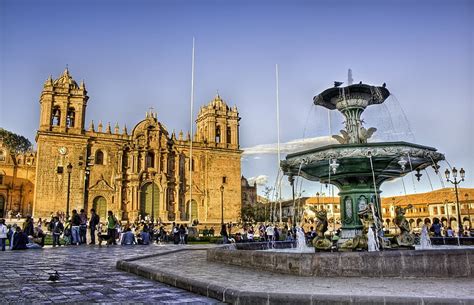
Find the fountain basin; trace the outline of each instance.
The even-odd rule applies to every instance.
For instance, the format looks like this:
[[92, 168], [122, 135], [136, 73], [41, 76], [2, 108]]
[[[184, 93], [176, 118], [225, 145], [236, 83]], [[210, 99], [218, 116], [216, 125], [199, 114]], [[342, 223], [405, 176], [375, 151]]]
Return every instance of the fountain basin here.
[[[474, 249], [451, 249], [439, 251], [425, 250], [397, 250], [374, 252], [295, 253], [260, 251], [268, 243], [249, 243], [245, 244], [237, 244], [233, 247], [225, 246], [207, 250], [207, 261], [263, 270], [272, 272], [302, 276], [325, 277], [383, 277], [422, 278], [426, 277], [441, 278], [474, 277]], [[291, 247], [289, 242], [287, 247]]]
[[[281, 161], [281, 167], [286, 175], [297, 176], [301, 176], [312, 181], [319, 181], [323, 183], [328, 183], [330, 178], [332, 183], [340, 187], [349, 178], [356, 177], [359, 179], [368, 178], [372, 183], [372, 172], [370, 163], [369, 154], [372, 156], [374, 167], [374, 174], [376, 178], [376, 184], [380, 185], [382, 182], [403, 176], [414, 170], [421, 170], [433, 165], [433, 163], [445, 159], [443, 154], [439, 153], [435, 148], [401, 141], [397, 142], [388, 142], [357, 144], [338, 144], [325, 146], [288, 155], [284, 161]], [[336, 173], [331, 173], [331, 177], [329, 177], [329, 160], [336, 159], [339, 164]], [[408, 161], [408, 155], [411, 162], [411, 167], [408, 162], [405, 169], [400, 168], [399, 162], [402, 157]]]

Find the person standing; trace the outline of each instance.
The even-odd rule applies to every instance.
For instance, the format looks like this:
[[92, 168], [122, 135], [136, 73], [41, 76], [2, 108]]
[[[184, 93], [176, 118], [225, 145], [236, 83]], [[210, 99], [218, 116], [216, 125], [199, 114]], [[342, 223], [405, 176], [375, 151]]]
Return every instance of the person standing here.
[[0, 243], [1, 251], [5, 251], [6, 242], [8, 229], [6, 225], [5, 224], [5, 219], [0, 219]]
[[80, 245], [80, 229], [81, 219], [78, 213], [77, 214], [77, 210], [74, 209], [72, 212], [71, 223], [72, 244]]
[[223, 238], [223, 244], [225, 244], [229, 243], [228, 235], [227, 230], [227, 226], [224, 224], [222, 224], [221, 231], [220, 233]]
[[23, 233], [24, 233], [28, 236], [33, 236], [34, 234], [34, 227], [33, 218], [29, 215], [27, 215], [27, 217], [23, 227]]
[[80, 212], [80, 227], [79, 231], [80, 239], [80, 244], [87, 244], [86, 236], [87, 230], [87, 215], [84, 209], [81, 209]]
[[55, 216], [50, 224], [50, 230], [52, 234], [53, 242], [53, 247], [60, 246], [61, 246], [60, 241], [60, 237], [63, 231], [64, 231], [64, 227], [62, 223], [60, 222], [59, 217]]
[[91, 241], [90, 243], [91, 245], [95, 244], [95, 232], [98, 225], [100, 221], [100, 218], [98, 214], [96, 214], [95, 209], [91, 209], [90, 211], [91, 213], [91, 217], [89, 223], [90, 233], [90, 237]]
[[108, 217], [107, 221], [108, 221], [107, 227], [108, 237], [109, 238], [108, 243], [109, 244], [117, 245], [116, 240], [116, 227], [118, 223], [118, 222], [112, 211], [109, 210], [108, 213]]

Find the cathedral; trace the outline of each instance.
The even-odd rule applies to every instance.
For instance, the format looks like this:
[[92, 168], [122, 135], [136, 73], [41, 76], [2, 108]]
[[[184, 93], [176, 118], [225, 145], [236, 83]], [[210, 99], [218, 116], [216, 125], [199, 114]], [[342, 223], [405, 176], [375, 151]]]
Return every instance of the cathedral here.
[[170, 132], [157, 118], [157, 113], [147, 112], [145, 118], [130, 130], [124, 127], [90, 123], [85, 127], [88, 98], [84, 82], [78, 85], [67, 69], [55, 80], [50, 77], [45, 83], [40, 98], [40, 122], [36, 137], [37, 149], [33, 162], [35, 166], [33, 203], [30, 212], [36, 217], [49, 217], [52, 213], [94, 208], [103, 220], [108, 210], [113, 211], [120, 219], [133, 221], [145, 217], [166, 223], [172, 221], [214, 225], [222, 222], [238, 222], [241, 203], [241, 151], [239, 147], [239, 114], [236, 107], [229, 107], [219, 95], [200, 109], [196, 121], [196, 131], [194, 135]]

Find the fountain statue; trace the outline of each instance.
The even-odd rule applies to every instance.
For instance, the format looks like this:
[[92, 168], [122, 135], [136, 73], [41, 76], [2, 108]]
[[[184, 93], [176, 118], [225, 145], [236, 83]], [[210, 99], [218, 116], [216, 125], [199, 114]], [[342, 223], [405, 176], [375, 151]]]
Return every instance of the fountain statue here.
[[316, 211], [312, 210], [315, 212], [316, 216], [316, 224], [315, 229], [317, 234], [315, 238], [313, 239], [312, 243], [315, 248], [319, 250], [323, 250], [325, 251], [330, 250], [332, 246], [332, 242], [327, 238], [325, 237], [325, 233], [328, 229], [327, 211], [323, 210], [319, 211]]
[[420, 248], [421, 250], [430, 249], [432, 248], [432, 246], [430, 238], [428, 231], [428, 228], [426, 224], [425, 223], [422, 227], [420, 238]]
[[[285, 160], [281, 161], [281, 167], [284, 173], [290, 177], [290, 183], [294, 182], [296, 176], [300, 176], [306, 179], [322, 183], [335, 185], [339, 190], [342, 231], [338, 244], [341, 245], [351, 240], [345, 247], [367, 248], [366, 235], [369, 228], [364, 228], [364, 214], [371, 214], [375, 225], [372, 229], [376, 236], [375, 240], [381, 249], [387, 245], [380, 242], [379, 232], [383, 229], [378, 224], [381, 217], [380, 187], [384, 182], [401, 177], [412, 171], [419, 171], [431, 166], [438, 168], [437, 162], [444, 160], [444, 155], [440, 153], [434, 148], [406, 142], [370, 142], [371, 136], [378, 130], [373, 127], [367, 128], [363, 127], [364, 122], [361, 116], [365, 109], [369, 106], [381, 104], [389, 97], [390, 93], [386, 86], [373, 86], [361, 83], [342, 87], [329, 88], [313, 98], [314, 105], [325, 107], [330, 110], [337, 110], [345, 116], [345, 126], [340, 135], [333, 136], [339, 143], [287, 155]], [[401, 239], [401, 243], [405, 245], [410, 244], [409, 236], [405, 234]], [[365, 211], [372, 202], [372, 212]], [[358, 241], [353, 240], [357, 237]]]
[[398, 246], [405, 247], [413, 247], [415, 240], [414, 235], [410, 233], [411, 231], [410, 225], [405, 216], [406, 210], [414, 207], [410, 204], [405, 208], [398, 206], [395, 207], [395, 211], [396, 215], [394, 221], [400, 230], [400, 234], [396, 238], [396, 242]]

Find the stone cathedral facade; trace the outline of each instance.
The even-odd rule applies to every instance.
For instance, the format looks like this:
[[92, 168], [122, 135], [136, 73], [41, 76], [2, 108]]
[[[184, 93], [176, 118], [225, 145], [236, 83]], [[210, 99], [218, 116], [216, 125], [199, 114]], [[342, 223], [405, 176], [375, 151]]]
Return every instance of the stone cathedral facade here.
[[[164, 125], [158, 121], [157, 113], [147, 112], [145, 118], [129, 131], [126, 127], [112, 126], [92, 123], [85, 127], [88, 98], [84, 83], [77, 84], [66, 69], [58, 79], [49, 78], [44, 85], [40, 99], [40, 125], [37, 133], [36, 172], [33, 211], [34, 217], [48, 217], [56, 211], [66, 212], [68, 188], [69, 183], [69, 209], [96, 209], [103, 219], [107, 210], [111, 210], [121, 219], [130, 221], [147, 216], [163, 222], [190, 222], [196, 220], [201, 224], [218, 224], [221, 220], [221, 203], [224, 204], [224, 222], [238, 222], [241, 204], [241, 151], [239, 147], [239, 115], [236, 107], [228, 107], [218, 94], [209, 104], [200, 108], [196, 121], [196, 132], [193, 138], [193, 157], [190, 161], [190, 135], [170, 133]], [[192, 178], [192, 191], [189, 187], [190, 169]]]

